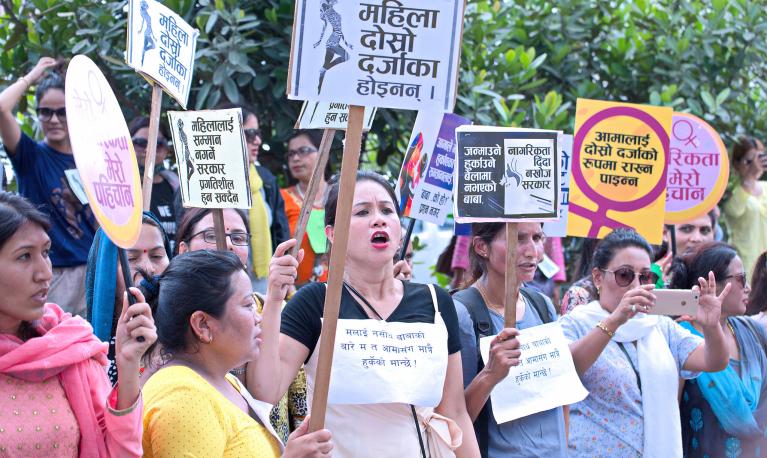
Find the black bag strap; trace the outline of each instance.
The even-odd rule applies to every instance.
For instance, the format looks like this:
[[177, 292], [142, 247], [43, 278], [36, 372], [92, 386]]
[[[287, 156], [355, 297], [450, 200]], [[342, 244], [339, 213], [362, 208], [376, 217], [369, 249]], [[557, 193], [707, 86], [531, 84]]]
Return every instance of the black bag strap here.
[[[467, 309], [473, 324], [477, 351], [479, 352], [479, 344], [480, 338], [493, 335], [493, 328], [489, 311], [478, 289], [474, 287], [470, 287], [457, 292], [452, 296], [464, 305]], [[488, 458], [489, 428], [489, 412], [490, 400], [485, 404], [474, 422], [474, 427], [478, 442], [482, 458]], [[481, 357], [477, 357], [477, 374], [485, 367]]]
[[551, 317], [545, 298], [541, 293], [534, 289], [526, 287], [521, 287], [520, 291], [527, 301], [533, 305], [544, 324], [555, 321], [555, 317]]

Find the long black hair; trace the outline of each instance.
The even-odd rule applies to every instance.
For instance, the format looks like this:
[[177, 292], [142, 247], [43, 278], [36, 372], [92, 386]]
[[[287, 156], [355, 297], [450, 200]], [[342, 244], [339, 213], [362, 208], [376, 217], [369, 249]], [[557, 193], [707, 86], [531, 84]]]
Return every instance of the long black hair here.
[[[339, 186], [339, 181], [340, 177], [337, 175], [331, 179], [326, 192], [325, 207], [325, 225], [334, 226], [335, 222], [336, 210], [338, 202]], [[367, 181], [373, 182], [378, 184], [385, 189], [387, 193], [391, 198], [398, 216], [401, 216], [398, 200], [395, 194], [394, 189], [390, 183], [381, 175], [377, 173], [369, 171], [358, 171], [356, 175], [356, 183]]]
[[674, 259], [670, 270], [671, 278], [670, 287], [674, 289], [688, 289], [698, 284], [698, 277], [708, 278], [708, 273], [712, 272], [719, 283], [727, 277], [728, 268], [731, 262], [738, 254], [733, 247], [722, 242], [706, 242], [698, 246], [690, 252]]
[[47, 233], [50, 229], [50, 223], [48, 217], [41, 212], [30, 202], [17, 194], [9, 193], [11, 192], [0, 191], [0, 249], [8, 242], [23, 225], [29, 222], [33, 223], [39, 226]]
[[190, 318], [194, 312], [201, 311], [218, 319], [225, 313], [225, 305], [233, 293], [232, 276], [240, 271], [245, 272], [242, 262], [234, 253], [217, 251], [199, 250], [175, 256], [159, 280], [159, 289], [158, 302], [155, 318], [159, 343], [163, 346], [164, 351], [170, 353], [192, 351], [195, 346], [195, 340], [189, 341]]

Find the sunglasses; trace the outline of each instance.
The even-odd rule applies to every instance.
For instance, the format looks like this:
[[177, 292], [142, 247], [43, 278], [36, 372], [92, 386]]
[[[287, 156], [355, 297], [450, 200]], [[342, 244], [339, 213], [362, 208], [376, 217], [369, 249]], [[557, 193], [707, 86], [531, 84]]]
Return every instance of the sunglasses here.
[[293, 149], [287, 150], [285, 156], [286, 160], [290, 160], [293, 156], [297, 156], [302, 157], [306, 156], [309, 154], [319, 151], [315, 148], [306, 146], [304, 146], [297, 149]]
[[260, 138], [262, 137], [262, 133], [260, 129], [253, 128], [243, 129], [243, 131], [247, 142], [250, 143], [254, 142], [257, 137]]
[[65, 107], [54, 109], [46, 107], [38, 107], [37, 112], [39, 119], [46, 122], [51, 120], [54, 114], [60, 120], [66, 120], [66, 111]]
[[[148, 138], [136, 137], [131, 139], [135, 147], [143, 148], [145, 149], [148, 145]], [[163, 147], [167, 145], [167, 141], [163, 138], [158, 137], [157, 142], [157, 148]]]
[[725, 279], [734, 278], [737, 280], [741, 287], [741, 288], [745, 288], [747, 283], [747, 276], [745, 272], [740, 273], [724, 277]]
[[[250, 234], [243, 232], [235, 232], [233, 233], [226, 233], [225, 236], [229, 237], [233, 245], [240, 246], [245, 246], [249, 245], [250, 239]], [[215, 230], [211, 229], [207, 229], [196, 233], [189, 237], [189, 241], [199, 235], [202, 235], [205, 242], [211, 244], [216, 244], [216, 237]]]
[[621, 287], [628, 287], [638, 275], [640, 285], [656, 284], [659, 279], [658, 275], [650, 270], [646, 271], [636, 272], [632, 269], [627, 267], [623, 267], [615, 270], [600, 269], [603, 271], [613, 273], [617, 285]]

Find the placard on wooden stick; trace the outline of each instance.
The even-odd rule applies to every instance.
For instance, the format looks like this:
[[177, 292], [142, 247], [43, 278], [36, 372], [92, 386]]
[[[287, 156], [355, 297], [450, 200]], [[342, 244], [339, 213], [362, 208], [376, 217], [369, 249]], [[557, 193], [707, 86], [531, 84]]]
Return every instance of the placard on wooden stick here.
[[505, 286], [505, 310], [504, 319], [506, 327], [516, 327], [516, 306], [519, 293], [517, 283], [516, 260], [518, 232], [518, 222], [555, 220], [558, 216], [559, 200], [559, 158], [563, 135], [558, 131], [475, 126], [462, 126], [456, 129], [456, 138], [458, 147], [455, 184], [454, 214], [458, 223], [479, 222], [504, 222], [507, 241]]
[[[297, 121], [295, 125], [295, 129], [323, 129], [346, 130], [348, 124], [349, 112], [349, 105], [343, 103], [321, 102], [310, 102], [306, 101], [303, 105]], [[364, 115], [363, 132], [366, 132], [370, 130], [377, 111], [376, 107], [365, 107]]]
[[315, 431], [323, 426], [326, 407], [344, 267], [350, 214], [363, 125], [363, 106], [410, 109], [431, 108], [450, 112], [454, 106], [464, 7], [464, 0], [407, 0], [393, 4], [387, 0], [381, 0], [371, 3], [356, 1], [319, 4], [308, 0], [297, 0], [295, 11], [287, 92], [290, 99], [346, 103], [351, 105], [342, 169], [334, 244], [331, 257], [318, 364], [311, 411], [310, 430]]

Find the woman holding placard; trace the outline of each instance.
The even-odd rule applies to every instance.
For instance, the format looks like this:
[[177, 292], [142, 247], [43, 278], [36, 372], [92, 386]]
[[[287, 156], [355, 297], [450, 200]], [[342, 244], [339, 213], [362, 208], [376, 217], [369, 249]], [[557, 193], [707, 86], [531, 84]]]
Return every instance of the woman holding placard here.
[[[696, 379], [686, 381], [682, 395], [681, 412], [684, 453], [686, 457], [721, 456], [762, 456], [761, 450], [767, 451], [767, 355], [765, 351], [765, 330], [758, 322], [744, 315], [748, 301], [749, 288], [742, 261], [731, 246], [718, 242], [703, 244], [687, 255], [676, 260], [672, 267], [672, 288], [686, 289], [692, 286], [698, 277], [713, 271], [715, 277], [721, 279], [716, 286], [718, 291], [725, 291], [725, 282], [729, 281], [730, 289], [723, 297], [720, 323], [729, 356], [729, 364], [725, 370], [718, 372], [705, 372]], [[681, 326], [702, 337], [702, 325], [696, 320], [691, 323], [685, 321]]]
[[735, 185], [730, 195], [723, 204], [723, 213], [728, 223], [731, 242], [736, 249], [743, 262], [745, 270], [749, 274], [754, 270], [756, 257], [762, 252], [767, 250], [767, 182], [759, 180], [767, 167], [767, 153], [762, 142], [752, 137], [741, 137], [733, 148], [732, 163], [736, 176]]
[[718, 297], [715, 273], [697, 279], [700, 296], [696, 318], [703, 331], [703, 340], [684, 329], [667, 317], [650, 314], [655, 306], [656, 297], [653, 293], [658, 276], [650, 269], [652, 249], [645, 239], [631, 229], [616, 229], [601, 241], [594, 254], [592, 276], [599, 295], [598, 300], [578, 307], [560, 320], [566, 336], [572, 342], [570, 346], [576, 369], [590, 395], [570, 408], [569, 450], [576, 456], [609, 455], [682, 456], [682, 439], [678, 403], [678, 377], [693, 378], [703, 371], [713, 372], [725, 369], [729, 356], [720, 322], [721, 304], [732, 286], [726, 285]]
[[[314, 170], [319, 159], [319, 148], [323, 132], [315, 130], [302, 130], [296, 132], [288, 141], [288, 147], [285, 157], [291, 176], [297, 180], [297, 184], [281, 190], [282, 195], [285, 202], [285, 210], [290, 228], [291, 235], [295, 237], [296, 229], [304, 199]], [[324, 258], [327, 242], [324, 232], [324, 211], [323, 198], [327, 183], [323, 175], [320, 182], [301, 246], [305, 253], [304, 259], [300, 265], [296, 282], [296, 286], [301, 286], [311, 280], [327, 281], [327, 263]]]
[[[379, 456], [415, 457], [426, 456], [431, 437], [423, 425], [439, 422], [458, 435], [448, 437], [444, 447], [457, 447], [456, 456], [476, 456], [478, 451], [470, 420], [466, 410], [461, 381], [460, 338], [454, 305], [449, 295], [440, 289], [394, 279], [392, 259], [400, 244], [401, 230], [397, 201], [391, 186], [382, 176], [369, 172], [358, 172], [351, 211], [350, 238], [345, 264], [345, 286], [342, 292], [325, 425], [334, 433], [334, 457], [355, 457], [369, 452]], [[280, 344], [271, 361], [260, 357], [258, 363], [261, 368], [269, 367], [254, 396], [269, 402], [276, 401], [287, 388], [301, 365], [305, 362], [310, 400], [313, 394], [320, 349], [318, 347], [326, 286], [320, 283], [313, 283], [299, 289], [283, 311], [279, 335], [270, 331], [280, 323], [279, 309], [266, 306], [264, 310], [264, 346]], [[338, 182], [332, 182], [328, 190], [325, 211], [326, 234], [331, 244], [335, 238], [335, 215], [338, 202]], [[458, 427], [464, 432], [462, 446]], [[358, 342], [351, 346], [348, 341], [353, 338]], [[412, 404], [435, 407], [416, 408]]]
[[141, 426], [142, 404], [139, 382], [139, 359], [157, 338], [150, 308], [137, 288], [131, 290], [138, 303], [129, 306], [127, 294], [123, 294], [116, 332], [116, 365], [120, 370], [118, 384], [113, 388], [106, 375], [107, 346], [96, 338], [90, 325], [81, 318], [64, 312], [55, 304], [46, 302], [52, 275], [49, 254], [52, 242], [46, 233], [51, 224], [30, 202], [16, 195], [0, 192], [0, 399], [0, 456], [141, 456]]
[[[145, 457], [174, 457], [189, 456], [212, 457], [278, 457], [283, 452], [285, 457], [328, 457], [333, 447], [329, 430], [307, 433], [308, 423], [294, 432], [284, 448], [268, 421], [269, 405], [254, 400], [241, 382], [229, 372], [233, 369], [277, 349], [261, 345], [261, 318], [255, 310], [256, 302], [249, 277], [240, 259], [231, 252], [199, 250], [176, 256], [157, 283], [159, 293], [157, 310], [158, 338], [167, 361], [144, 385], [145, 400], [143, 445]], [[297, 259], [285, 254], [296, 242], [288, 241], [277, 247], [269, 278], [270, 293], [266, 300], [269, 307], [280, 307], [288, 277], [291, 285], [296, 271]]]
[[[517, 306], [517, 328], [504, 328], [504, 304], [507, 243], [504, 223], [474, 223], [472, 227], [472, 244], [470, 250], [473, 280], [471, 286], [453, 295], [461, 331], [462, 348], [461, 352], [467, 409], [474, 422], [483, 457], [519, 456], [566, 456], [565, 421], [562, 406], [498, 425], [491, 411], [490, 393], [497, 384], [508, 375], [510, 367], [518, 364], [520, 356], [519, 343], [516, 338], [519, 330], [539, 325], [556, 320], [556, 311], [549, 298], [532, 289], [521, 288]], [[533, 280], [537, 266], [544, 253], [545, 236], [540, 223], [518, 223], [517, 257], [516, 262], [518, 287]], [[490, 347], [490, 359], [487, 365], [483, 364], [479, 352], [479, 337], [497, 335]]]

